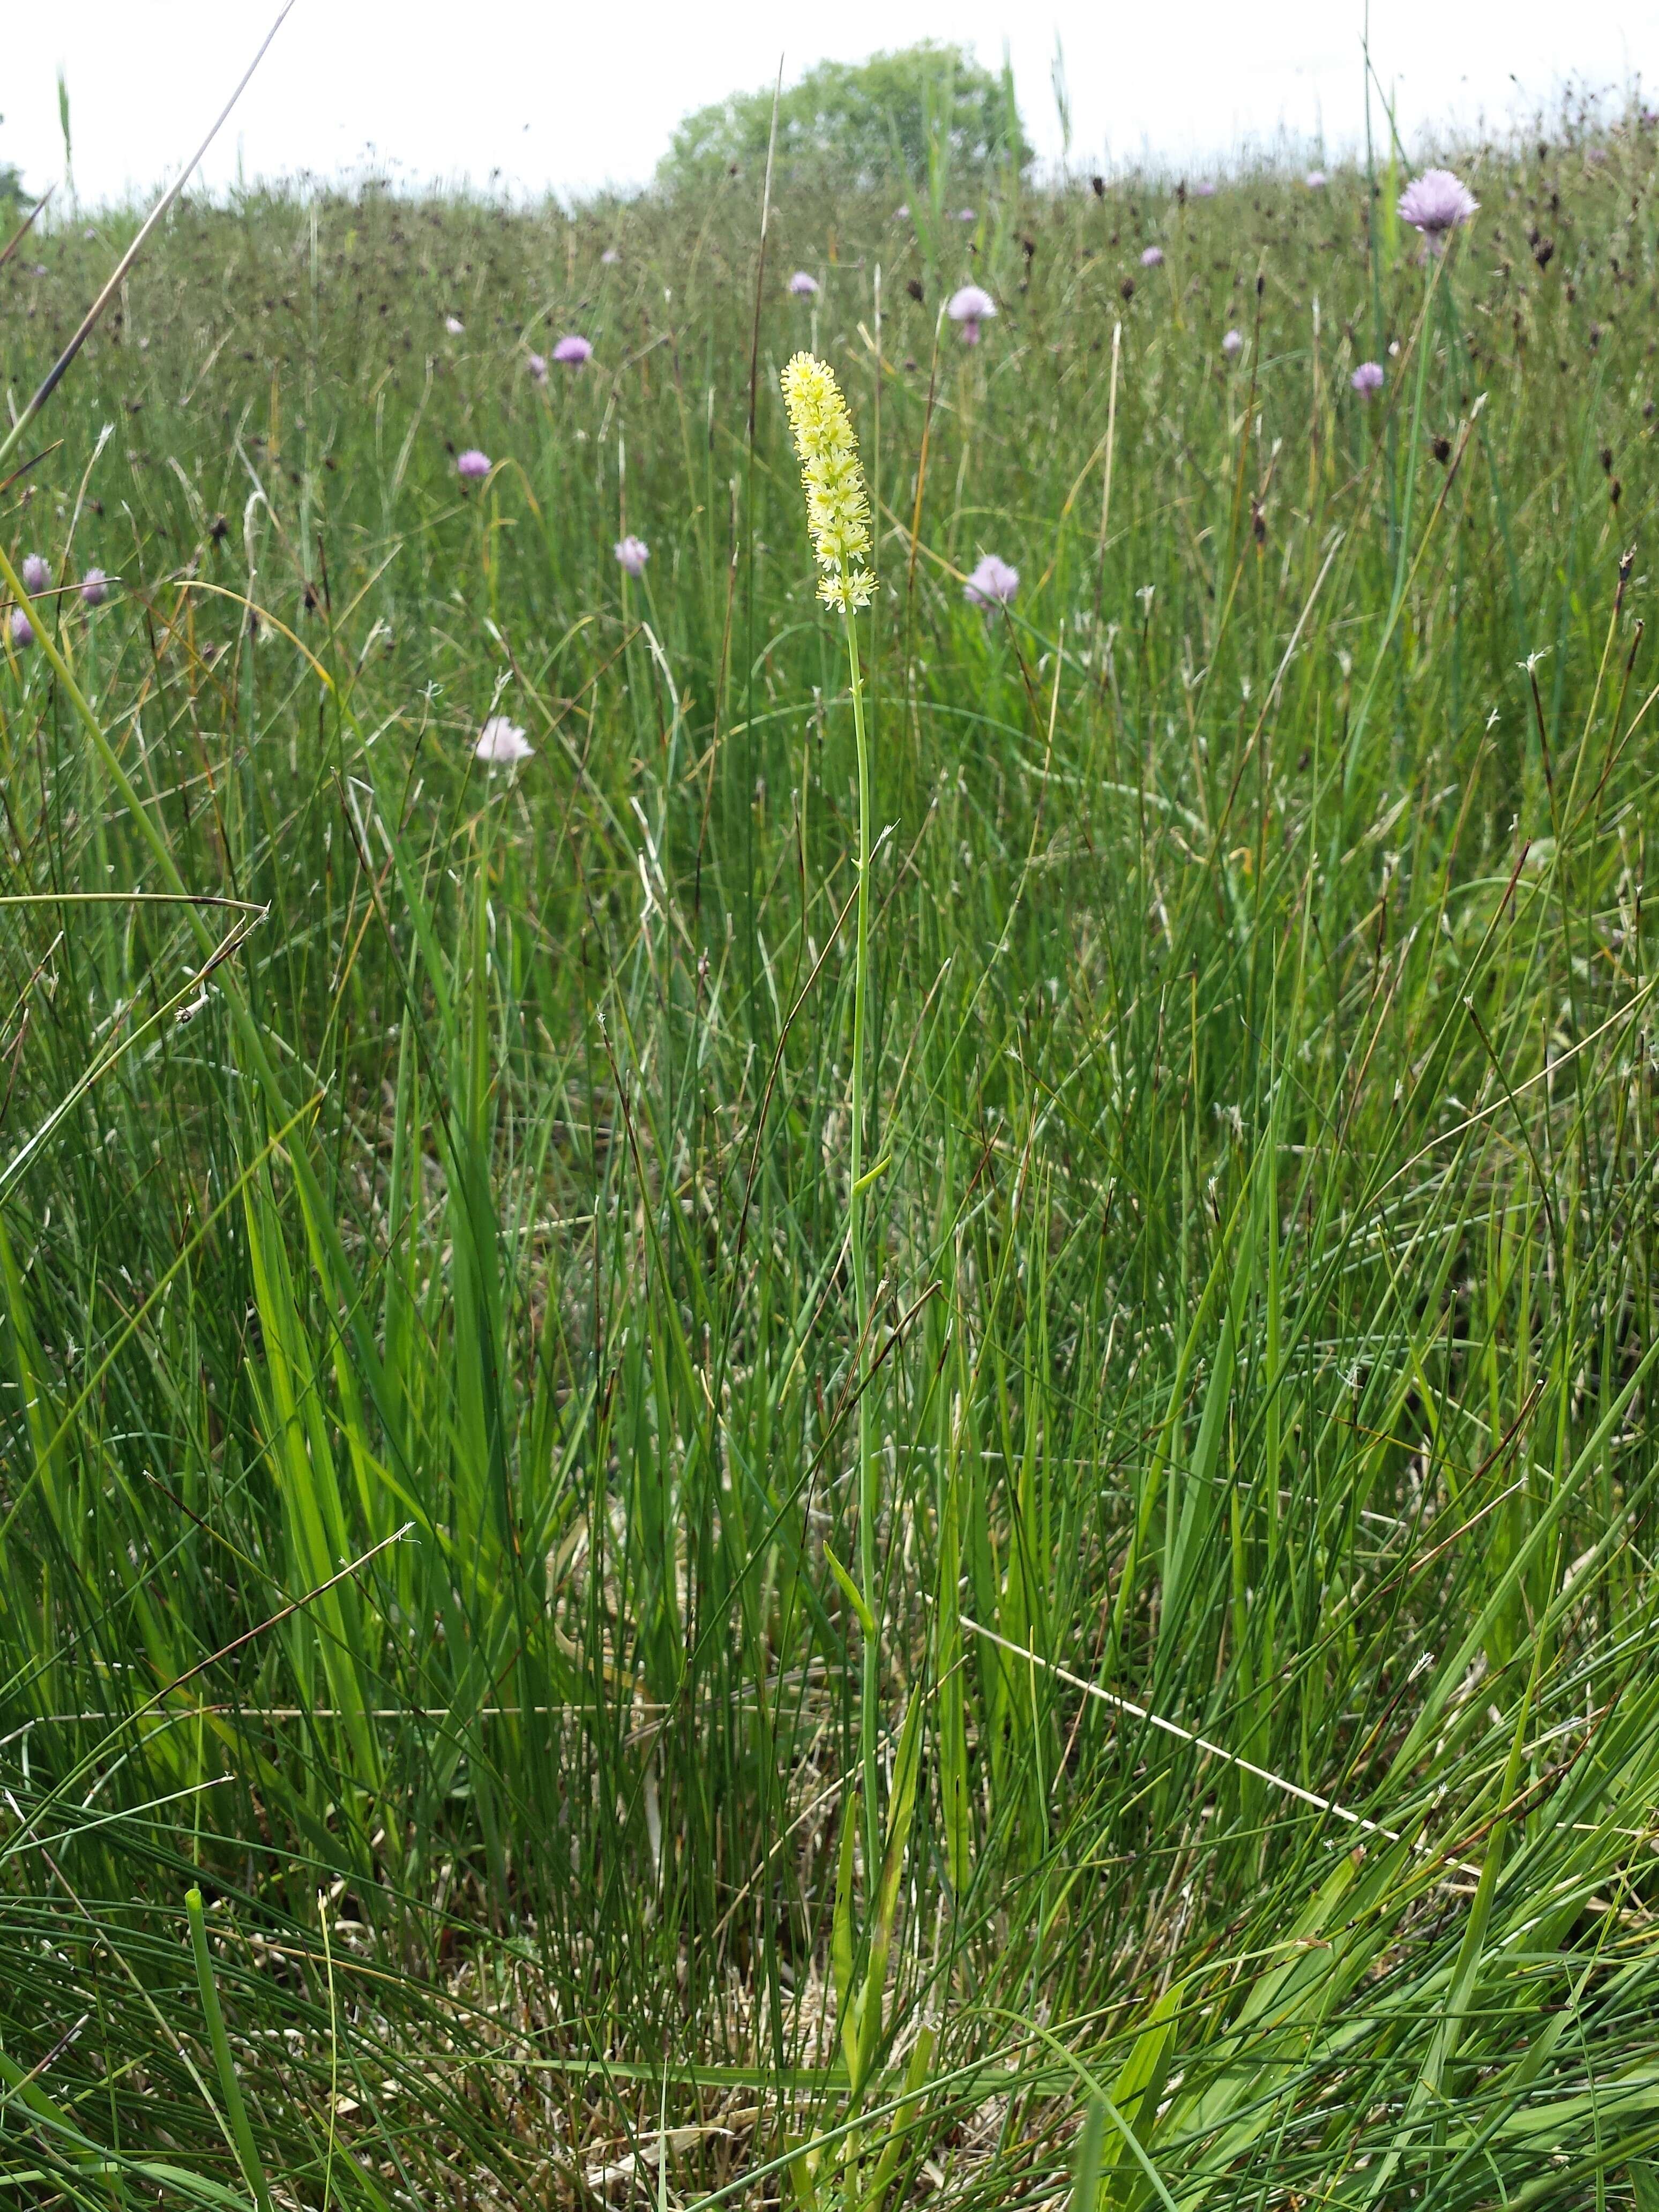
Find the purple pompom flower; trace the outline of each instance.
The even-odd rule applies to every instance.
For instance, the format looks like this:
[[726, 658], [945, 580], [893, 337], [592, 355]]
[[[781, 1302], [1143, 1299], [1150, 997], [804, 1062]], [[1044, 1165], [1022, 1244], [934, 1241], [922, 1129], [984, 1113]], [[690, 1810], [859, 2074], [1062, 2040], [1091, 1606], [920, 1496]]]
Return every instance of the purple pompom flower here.
[[27, 555], [21, 563], [21, 574], [25, 588], [31, 597], [37, 596], [48, 589], [52, 580], [51, 568], [46, 560], [36, 552]]
[[983, 556], [964, 584], [963, 596], [970, 604], [988, 609], [1011, 604], [1019, 586], [1019, 571], [994, 554]]
[[963, 207], [958, 210], [957, 220], [966, 224], [973, 222], [976, 219], [975, 210], [970, 207]]
[[547, 357], [532, 351], [528, 356], [526, 367], [533, 380], [539, 383], [545, 383], [549, 373]]
[[978, 343], [981, 322], [995, 316], [998, 311], [995, 303], [989, 295], [977, 285], [968, 284], [960, 288], [953, 294], [947, 305], [947, 314], [961, 326], [963, 341], [969, 345]]
[[593, 348], [591, 341], [580, 334], [568, 334], [561, 337], [552, 349], [551, 359], [560, 364], [577, 368], [586, 363], [592, 355]]
[[1372, 361], [1365, 361], [1358, 365], [1350, 378], [1351, 387], [1363, 398], [1369, 398], [1382, 389], [1385, 380], [1384, 371], [1380, 364]]
[[514, 765], [532, 756], [535, 749], [527, 742], [524, 730], [504, 716], [497, 715], [488, 718], [473, 747], [474, 757], [491, 767]]
[[821, 289], [817, 280], [805, 270], [798, 270], [789, 277], [787, 289], [791, 295], [797, 297], [809, 298], [816, 296]]
[[482, 480], [489, 475], [492, 465], [488, 455], [478, 449], [467, 449], [458, 455], [455, 465], [458, 472], [464, 481], [471, 482]]
[[1222, 353], [1229, 360], [1235, 359], [1243, 350], [1244, 340], [1242, 333], [1237, 327], [1227, 330], [1220, 343]]
[[1448, 170], [1430, 167], [1410, 183], [1398, 203], [1399, 218], [1422, 233], [1431, 253], [1443, 250], [1448, 234], [1468, 222], [1480, 204], [1460, 178]]
[[1152, 269], [1163, 265], [1165, 258], [1162, 249], [1154, 244], [1147, 246], [1140, 254], [1140, 264], [1145, 268]]
[[637, 537], [630, 534], [617, 541], [613, 549], [616, 559], [625, 573], [635, 580], [642, 577], [649, 556], [649, 546]]
[[20, 650], [31, 647], [35, 641], [34, 630], [24, 609], [18, 607], [14, 610], [10, 620], [9, 631], [12, 646]]
[[608, 247], [601, 253], [600, 259], [602, 265], [613, 266], [619, 263], [621, 257], [618, 250], [614, 247]]
[[1198, 181], [1192, 188], [1194, 198], [1208, 198], [1216, 196], [1217, 187], [1213, 180], [1205, 179]]
[[1328, 180], [1326, 173], [1322, 170], [1316, 168], [1308, 171], [1304, 181], [1308, 189], [1316, 191], [1322, 190], [1326, 186]]
[[81, 596], [87, 605], [95, 607], [103, 605], [107, 600], [109, 580], [105, 571], [95, 566], [87, 569], [81, 586]]

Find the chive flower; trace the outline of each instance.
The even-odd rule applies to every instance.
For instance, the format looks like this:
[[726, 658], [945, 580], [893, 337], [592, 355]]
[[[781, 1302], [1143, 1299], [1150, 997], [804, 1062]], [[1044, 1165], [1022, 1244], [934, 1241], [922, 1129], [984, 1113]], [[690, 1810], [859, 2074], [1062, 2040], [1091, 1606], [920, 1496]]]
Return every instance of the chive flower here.
[[813, 356], [800, 351], [789, 361], [780, 380], [801, 470], [809, 529], [819, 568], [818, 598], [828, 606], [847, 611], [869, 604], [875, 586], [866, 566], [871, 549], [870, 508], [852, 420], [831, 368]]
[[551, 358], [555, 362], [578, 368], [588, 361], [593, 351], [592, 342], [580, 334], [568, 334], [560, 338], [552, 349]]
[[608, 247], [599, 255], [602, 265], [610, 266], [616, 265], [621, 259], [620, 252], [614, 247]]
[[1149, 269], [1163, 265], [1164, 256], [1162, 249], [1154, 244], [1146, 247], [1140, 255], [1141, 266]]
[[1316, 168], [1308, 171], [1304, 181], [1308, 189], [1315, 191], [1322, 190], [1326, 186], [1328, 180], [1326, 173], [1322, 170]]
[[52, 579], [51, 567], [45, 558], [37, 553], [29, 553], [23, 560], [21, 569], [21, 580], [27, 591], [33, 598], [49, 589]]
[[964, 584], [963, 596], [969, 603], [987, 609], [1011, 604], [1018, 590], [1019, 571], [992, 553], [983, 556]]
[[1428, 168], [1411, 182], [1400, 199], [1397, 211], [1401, 219], [1423, 234], [1431, 253], [1441, 252], [1449, 234], [1467, 222], [1480, 204], [1455, 173], [1441, 168]]
[[15, 609], [10, 618], [10, 637], [13, 647], [20, 650], [32, 646], [35, 641], [35, 634], [26, 611], [20, 606]]
[[792, 295], [803, 298], [810, 298], [817, 295], [820, 289], [819, 283], [807, 271], [799, 269], [789, 277], [787, 289]]
[[626, 574], [635, 579], [641, 578], [649, 557], [649, 546], [638, 537], [629, 534], [617, 542], [613, 549], [616, 560]]
[[1358, 365], [1350, 377], [1351, 387], [1363, 398], [1368, 398], [1382, 390], [1385, 380], [1384, 371], [1380, 364], [1373, 361], [1365, 361]]
[[527, 742], [524, 730], [504, 716], [494, 715], [487, 720], [473, 747], [474, 757], [491, 767], [514, 765], [532, 756], [535, 749]]
[[85, 605], [94, 607], [103, 605], [108, 597], [108, 578], [105, 571], [94, 566], [87, 570], [81, 585], [81, 596]]
[[455, 465], [458, 472], [464, 481], [480, 481], [489, 475], [491, 466], [489, 457], [478, 449], [467, 449], [458, 455]]
[[1227, 330], [1220, 343], [1222, 353], [1230, 360], [1236, 359], [1243, 349], [1244, 340], [1242, 333], [1237, 327]]
[[989, 295], [977, 285], [968, 284], [957, 289], [946, 305], [948, 316], [961, 326], [963, 342], [970, 345], [979, 343], [981, 323], [995, 316], [998, 311], [995, 303]]

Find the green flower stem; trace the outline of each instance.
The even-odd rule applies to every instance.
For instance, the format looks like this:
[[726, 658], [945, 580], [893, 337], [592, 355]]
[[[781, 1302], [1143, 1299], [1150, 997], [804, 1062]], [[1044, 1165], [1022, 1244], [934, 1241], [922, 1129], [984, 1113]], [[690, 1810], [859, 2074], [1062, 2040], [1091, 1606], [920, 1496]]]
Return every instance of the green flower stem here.
[[[868, 878], [870, 860], [870, 771], [860, 666], [854, 611], [844, 607], [857, 756], [858, 799], [858, 860], [854, 998], [851, 1107], [849, 1226], [859, 1369], [862, 1370], [870, 1334], [871, 1297], [864, 1224], [863, 1146], [865, 1110], [864, 1084], [868, 969]], [[860, 1726], [866, 1836], [866, 1881], [873, 1887], [879, 1863], [878, 1765], [879, 1699], [879, 1605], [877, 1556], [878, 1481], [869, 1390], [860, 1386], [857, 1405], [859, 1579], [863, 1601], [876, 1630], [864, 1633]]]

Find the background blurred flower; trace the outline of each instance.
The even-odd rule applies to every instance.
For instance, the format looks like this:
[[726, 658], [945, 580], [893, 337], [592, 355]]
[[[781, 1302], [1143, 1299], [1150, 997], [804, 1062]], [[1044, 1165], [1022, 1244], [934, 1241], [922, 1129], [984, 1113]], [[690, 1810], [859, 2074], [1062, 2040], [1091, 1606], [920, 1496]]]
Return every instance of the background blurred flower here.
[[1350, 379], [1352, 388], [1363, 398], [1369, 398], [1382, 389], [1385, 380], [1384, 372], [1380, 363], [1366, 360], [1357, 366]]
[[487, 720], [473, 748], [475, 757], [492, 766], [515, 764], [533, 755], [534, 748], [527, 742], [524, 730], [504, 716], [496, 715]]
[[614, 247], [608, 247], [601, 253], [600, 259], [603, 265], [611, 266], [617, 264], [621, 258], [618, 250]]
[[48, 590], [52, 579], [50, 565], [44, 557], [35, 552], [25, 556], [21, 565], [21, 574], [25, 588], [32, 597]]
[[458, 472], [465, 481], [478, 481], [488, 476], [491, 465], [489, 456], [478, 449], [466, 449], [458, 455], [455, 465]]
[[1213, 180], [1205, 179], [1198, 181], [1192, 189], [1194, 196], [1200, 198], [1207, 198], [1216, 196], [1217, 187]]
[[100, 567], [91, 567], [86, 572], [81, 586], [81, 595], [85, 604], [94, 607], [104, 605], [108, 596], [108, 577]]
[[591, 341], [580, 334], [568, 334], [561, 337], [553, 348], [551, 357], [555, 362], [578, 368], [586, 363], [592, 355], [593, 348]]
[[1328, 180], [1326, 173], [1322, 170], [1312, 169], [1307, 173], [1304, 181], [1308, 188], [1313, 190], [1321, 190], [1326, 186]]
[[532, 351], [528, 356], [527, 368], [533, 379], [538, 382], [545, 382], [548, 375], [548, 362], [545, 356]]
[[1146, 247], [1140, 255], [1141, 266], [1147, 268], [1155, 268], [1163, 264], [1164, 258], [1162, 249], [1154, 244]]
[[964, 596], [969, 603], [988, 608], [1012, 602], [1019, 586], [1019, 571], [994, 554], [983, 556], [964, 585]]
[[15, 609], [10, 619], [10, 635], [13, 647], [21, 649], [32, 646], [34, 641], [34, 633], [26, 611], [21, 607]]
[[447, 333], [453, 336], [464, 334], [465, 325], [460, 319], [452, 314], [445, 318], [445, 328]]
[[1225, 356], [1231, 360], [1237, 357], [1243, 351], [1244, 341], [1241, 331], [1236, 328], [1230, 328], [1224, 334], [1221, 341], [1221, 349]]
[[810, 273], [799, 269], [789, 277], [787, 288], [792, 295], [801, 297], [811, 297], [817, 295], [820, 289], [818, 283]]
[[1431, 252], [1442, 250], [1448, 234], [1467, 222], [1480, 204], [1458, 176], [1446, 169], [1427, 168], [1408, 185], [1397, 204], [1400, 218], [1423, 234]]
[[972, 345], [979, 341], [981, 321], [994, 317], [998, 312], [995, 303], [989, 295], [977, 285], [968, 284], [960, 288], [953, 294], [947, 305], [947, 314], [961, 326], [963, 342]]
[[649, 556], [649, 546], [637, 537], [630, 534], [624, 537], [615, 544], [614, 552], [617, 562], [629, 575], [636, 579], [643, 574]]

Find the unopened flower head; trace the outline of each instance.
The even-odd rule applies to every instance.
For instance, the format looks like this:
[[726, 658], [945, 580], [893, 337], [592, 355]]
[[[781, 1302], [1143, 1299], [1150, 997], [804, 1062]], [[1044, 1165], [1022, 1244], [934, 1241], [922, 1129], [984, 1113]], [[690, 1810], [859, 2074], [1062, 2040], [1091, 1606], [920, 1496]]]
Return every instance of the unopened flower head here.
[[1012, 604], [1019, 586], [1019, 571], [992, 553], [983, 556], [964, 584], [964, 596], [969, 603], [985, 608]]
[[617, 541], [613, 548], [616, 560], [628, 575], [635, 579], [641, 577], [649, 557], [649, 547], [642, 539], [630, 534]]
[[870, 604], [874, 585], [866, 566], [871, 546], [869, 504], [852, 420], [831, 368], [803, 351], [792, 358], [781, 374], [782, 391], [801, 468], [809, 529], [822, 574], [817, 594], [826, 605], [847, 611]]
[[33, 597], [43, 592], [50, 586], [52, 572], [48, 562], [36, 552], [25, 556], [21, 570], [21, 580], [27, 592]]
[[109, 580], [105, 570], [94, 566], [87, 570], [81, 584], [81, 595], [84, 603], [89, 606], [96, 607], [104, 604], [107, 599]]
[[791, 295], [798, 297], [810, 298], [817, 295], [820, 289], [818, 281], [805, 270], [798, 270], [789, 277], [787, 289]]
[[1162, 249], [1154, 244], [1146, 247], [1140, 255], [1140, 263], [1143, 267], [1150, 269], [1163, 265], [1164, 256]]
[[1242, 332], [1235, 326], [1225, 332], [1220, 343], [1223, 354], [1230, 360], [1235, 359], [1243, 350], [1245, 343]]
[[473, 747], [474, 757], [492, 767], [514, 765], [532, 756], [534, 748], [527, 742], [524, 730], [504, 716], [494, 715], [487, 720]]
[[455, 466], [459, 474], [465, 481], [478, 481], [489, 476], [491, 465], [489, 456], [478, 449], [467, 449], [458, 455]]
[[1365, 361], [1358, 365], [1350, 378], [1351, 387], [1363, 398], [1370, 398], [1382, 390], [1385, 380], [1384, 372], [1380, 363], [1373, 361]]
[[580, 334], [568, 334], [560, 338], [552, 349], [551, 360], [561, 364], [572, 367], [580, 367], [589, 360], [593, 351], [592, 342]]
[[968, 284], [960, 288], [953, 294], [947, 305], [947, 314], [961, 326], [964, 342], [971, 345], [978, 343], [981, 322], [995, 316], [998, 311], [994, 301], [978, 285]]
[[1408, 185], [1397, 204], [1400, 218], [1423, 234], [1431, 252], [1440, 252], [1449, 234], [1466, 223], [1477, 210], [1479, 203], [1455, 173], [1441, 168], [1427, 168]]

